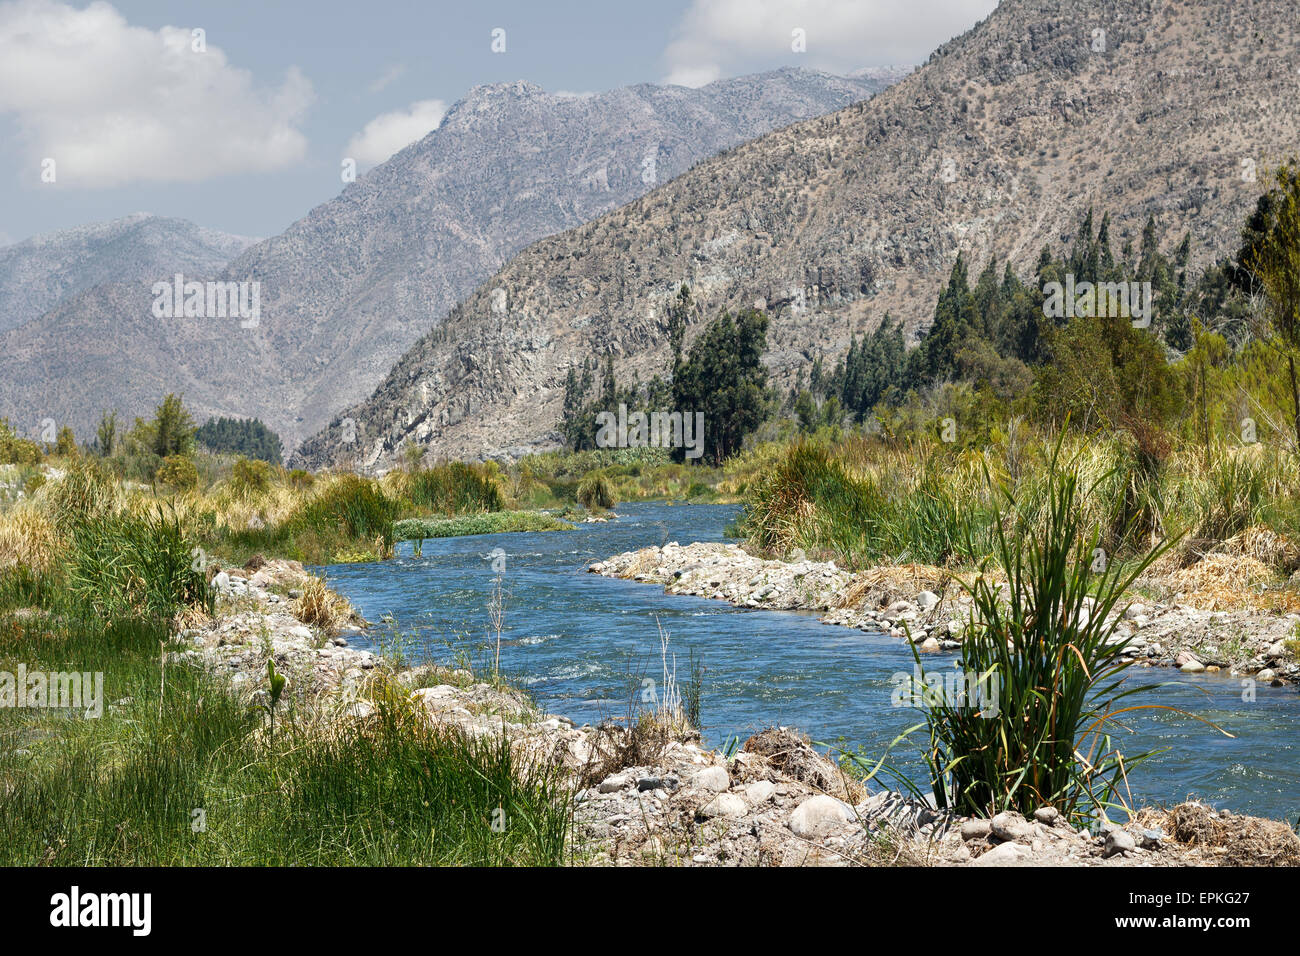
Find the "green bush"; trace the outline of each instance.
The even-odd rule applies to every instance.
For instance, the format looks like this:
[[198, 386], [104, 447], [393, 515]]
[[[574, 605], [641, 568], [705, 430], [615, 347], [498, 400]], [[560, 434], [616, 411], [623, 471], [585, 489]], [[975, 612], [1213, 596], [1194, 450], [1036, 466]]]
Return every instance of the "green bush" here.
[[67, 571], [70, 593], [98, 615], [117, 618], [144, 617], [168, 618], [185, 607], [211, 608], [214, 596], [194, 555], [195, 547], [185, 534], [177, 517], [167, 515], [160, 506], [154, 513], [138, 516], [125, 514], [87, 518], [73, 527], [73, 543]]
[[265, 460], [241, 458], [234, 463], [230, 480], [231, 489], [238, 496], [248, 498], [261, 494], [269, 490], [272, 480], [272, 467]]
[[414, 505], [447, 515], [499, 511], [505, 506], [499, 483], [487, 466], [454, 462], [432, 468], [414, 471], [410, 477], [410, 497]]
[[165, 458], [156, 475], [157, 481], [179, 491], [187, 491], [192, 490], [197, 486], [199, 478], [197, 467], [192, 459], [183, 455], [173, 455]]
[[592, 472], [582, 478], [577, 487], [577, 500], [585, 507], [592, 510], [613, 508], [617, 504], [612, 483], [607, 475], [602, 472]]

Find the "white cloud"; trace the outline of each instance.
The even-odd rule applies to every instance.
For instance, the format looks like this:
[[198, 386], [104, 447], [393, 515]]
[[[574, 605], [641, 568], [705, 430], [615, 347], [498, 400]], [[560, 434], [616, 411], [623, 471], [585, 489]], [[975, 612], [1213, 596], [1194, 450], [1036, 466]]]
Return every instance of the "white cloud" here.
[[[693, 0], [663, 56], [668, 70], [665, 82], [697, 87], [724, 76], [769, 69], [788, 63], [843, 74], [869, 66], [922, 63], [934, 48], [976, 24], [996, 7], [997, 0], [758, 0]], [[805, 32], [806, 52], [798, 55], [791, 49], [796, 28]]]
[[55, 159], [58, 184], [105, 187], [134, 182], [197, 182], [221, 175], [281, 169], [302, 159], [308, 142], [297, 127], [312, 99], [311, 83], [292, 68], [278, 88], [258, 88], [249, 72], [230, 65], [224, 53], [209, 40], [204, 53], [193, 51], [191, 29], [167, 26], [155, 31], [130, 25], [110, 3], [95, 2], [81, 10], [53, 0], [18, 0], [0, 4], [0, 113], [13, 113], [25, 152], [35, 168], [45, 156]]
[[345, 148], [345, 156], [355, 159], [359, 166], [366, 167], [381, 163], [408, 145], [422, 138], [437, 127], [448, 109], [443, 101], [434, 99], [415, 102], [406, 109], [385, 113], [368, 122], [362, 131], [351, 139]]

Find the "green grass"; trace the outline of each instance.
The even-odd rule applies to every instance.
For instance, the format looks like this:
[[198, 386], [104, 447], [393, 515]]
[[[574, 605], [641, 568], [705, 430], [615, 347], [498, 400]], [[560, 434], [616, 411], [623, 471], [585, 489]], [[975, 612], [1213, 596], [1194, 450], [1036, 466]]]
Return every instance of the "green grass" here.
[[[0, 865], [550, 865], [563, 863], [570, 816], [569, 793], [552, 765], [521, 765], [502, 737], [469, 738], [416, 721], [406, 691], [371, 692], [378, 714], [365, 725], [322, 731], [309, 729], [290, 696], [277, 716], [274, 742], [266, 735], [266, 714], [246, 707], [217, 676], [173, 659], [162, 670], [161, 643], [169, 638], [169, 624], [158, 617], [102, 617], [64, 587], [8, 572], [0, 578], [0, 669], [103, 671], [105, 712], [98, 720], [42, 709], [0, 708]], [[197, 810], [204, 811], [206, 828], [196, 832]]]
[[[767, 474], [758, 478], [748, 492], [745, 512], [729, 532], [746, 537], [766, 552], [784, 554], [800, 547], [807, 551], [831, 551], [852, 567], [897, 560], [943, 565], [956, 558], [972, 561], [979, 556], [970, 552], [970, 546], [985, 548], [991, 516], [972, 502], [960, 503], [949, 490], [939, 470], [922, 461], [920, 478], [911, 485], [880, 482], [871, 477], [855, 477], [823, 444], [803, 441], [794, 443]], [[967, 540], [966, 528], [976, 527], [979, 532]]]
[[[1082, 526], [1079, 477], [1072, 469], [1052, 464], [1044, 516], [1002, 488], [1003, 508], [993, 526], [995, 565], [1005, 576], [1005, 588], [983, 567], [970, 592], [974, 602], [961, 650], [967, 680], [996, 691], [992, 699], [971, 700], [970, 695], [930, 694], [923, 698], [929, 741], [923, 753], [937, 806], [982, 816], [1012, 809], [1029, 816], [1038, 807], [1053, 806], [1077, 824], [1116, 804], [1126, 790], [1126, 776], [1147, 754], [1124, 756], [1110, 743], [1118, 714], [1142, 708], [1124, 700], [1151, 687], [1120, 685], [1129, 664], [1120, 659], [1129, 639], [1113, 640], [1117, 619], [1105, 621], [1129, 585], [1164, 549], [1154, 549], [1122, 569], [1118, 561], [1103, 573], [1093, 573], [1091, 555], [1103, 531]], [[924, 685], [926, 677], [919, 652], [912, 648]]]
[[407, 494], [414, 507], [446, 515], [501, 511], [506, 506], [496, 476], [485, 466], [456, 462], [413, 472], [409, 478]]
[[538, 512], [524, 511], [499, 511], [451, 518], [415, 518], [403, 519], [394, 525], [395, 540], [417, 540], [428, 538], [450, 537], [507, 532], [573, 530], [573, 525], [554, 516]]

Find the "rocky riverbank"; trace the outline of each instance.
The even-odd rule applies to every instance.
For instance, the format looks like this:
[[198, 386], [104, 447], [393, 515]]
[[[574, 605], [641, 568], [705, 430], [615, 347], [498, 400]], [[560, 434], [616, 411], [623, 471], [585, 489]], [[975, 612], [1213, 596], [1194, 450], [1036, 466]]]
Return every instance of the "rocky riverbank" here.
[[[925, 652], [957, 649], [972, 603], [956, 574], [920, 564], [891, 566], [850, 573], [832, 562], [768, 560], [753, 555], [733, 543], [695, 543], [684, 546], [672, 543], [620, 554], [588, 566], [593, 573], [663, 586], [667, 592], [717, 599], [748, 608], [817, 611], [824, 622], [911, 639]], [[1300, 664], [1296, 657], [1298, 613], [1255, 609], [1211, 610], [1185, 604], [1175, 596], [1163, 602], [1139, 596], [1117, 610], [1116, 640], [1131, 638], [1126, 651], [1140, 665], [1176, 666], [1188, 672], [1217, 671], [1274, 685], [1300, 681]]]
[[[1191, 803], [1166, 811], [1146, 810], [1124, 826], [1107, 825], [1096, 833], [1075, 830], [1046, 808], [1029, 820], [1007, 813], [989, 821], [961, 819], [889, 790], [870, 792], [793, 730], [777, 727], [755, 735], [730, 757], [702, 746], [696, 737], [648, 716], [634, 728], [614, 724], [577, 726], [568, 718], [539, 711], [523, 694], [482, 681], [466, 670], [438, 667], [398, 668], [385, 658], [352, 647], [348, 639], [364, 624], [295, 562], [272, 561], [220, 572], [212, 578], [219, 594], [216, 615], [178, 632], [167, 666], [203, 666], [228, 675], [232, 690], [253, 700], [265, 694], [267, 658], [289, 679], [285, 712], [300, 726], [359, 733], [396, 689], [429, 724], [477, 736], [504, 734], [520, 759], [546, 762], [566, 777], [575, 798], [570, 860], [577, 865], [967, 865], [1195, 865], [1300, 863], [1300, 840], [1282, 823], [1221, 813]], [[831, 567], [818, 567], [807, 582], [811, 601], [835, 592], [847, 576]]]

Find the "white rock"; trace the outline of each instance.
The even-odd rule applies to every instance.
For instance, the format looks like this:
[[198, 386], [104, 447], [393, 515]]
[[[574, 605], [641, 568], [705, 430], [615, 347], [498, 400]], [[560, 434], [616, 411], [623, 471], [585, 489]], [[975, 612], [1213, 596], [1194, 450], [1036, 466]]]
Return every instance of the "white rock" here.
[[844, 827], [852, 821], [851, 813], [843, 803], [827, 795], [817, 795], [809, 798], [799, 805], [791, 815], [788, 824], [791, 831], [797, 836], [807, 839], [814, 839], [826, 836]]
[[926, 590], [917, 595], [915, 603], [922, 611], [928, 611], [939, 603], [939, 596], [932, 591]]
[[745, 788], [744, 795], [751, 805], [757, 806], [772, 798], [775, 792], [775, 784], [769, 781], [762, 780], [750, 784]]
[[630, 775], [621, 773], [609, 776], [599, 784], [598, 789], [599, 793], [610, 793], [618, 791], [629, 785], [631, 781]]
[[730, 787], [730, 777], [725, 767], [715, 765], [704, 768], [691, 776], [689, 782], [694, 787], [720, 793], [727, 791]]
[[749, 811], [749, 804], [741, 795], [730, 793], [721, 793], [699, 809], [699, 815], [708, 818], [715, 818], [719, 817], [732, 818], [743, 816]]
[[999, 845], [979, 857], [973, 865], [980, 866], [996, 866], [1011, 865], [1031, 858], [1033, 854], [1029, 849], [1020, 844], [1008, 842]]

